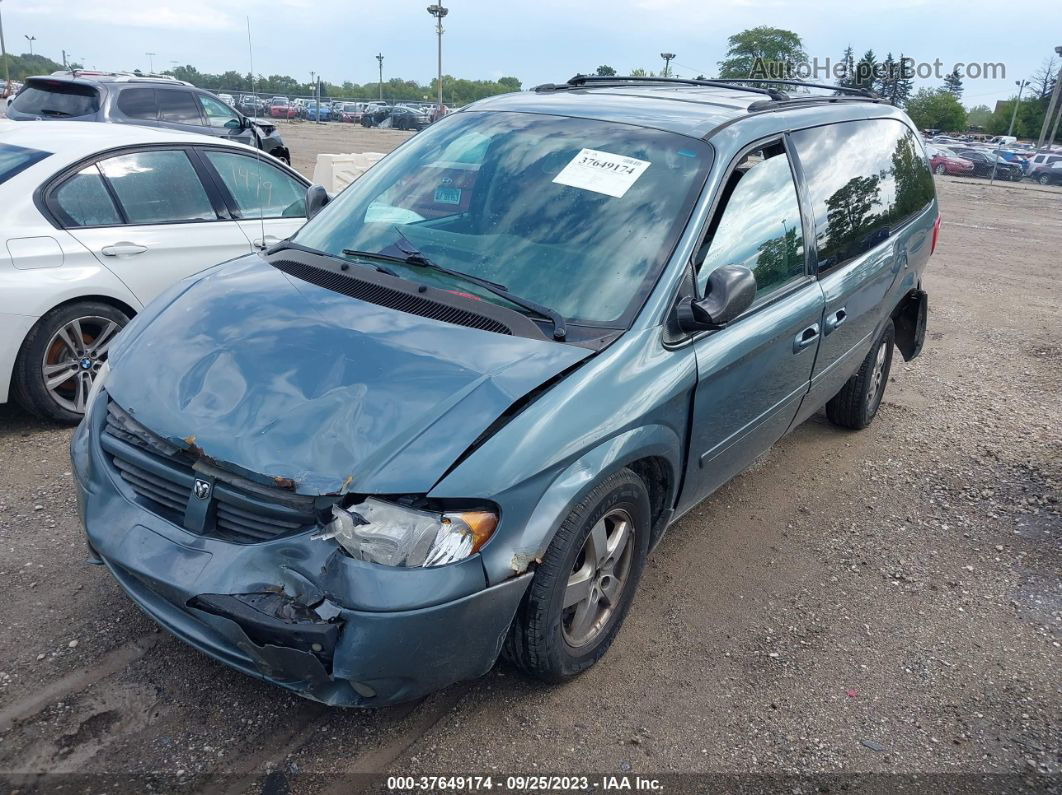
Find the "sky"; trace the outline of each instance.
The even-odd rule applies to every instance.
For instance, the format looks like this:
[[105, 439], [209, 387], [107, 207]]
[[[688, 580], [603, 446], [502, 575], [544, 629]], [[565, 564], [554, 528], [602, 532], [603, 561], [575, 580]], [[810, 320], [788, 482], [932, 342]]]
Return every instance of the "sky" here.
[[[881, 60], [889, 50], [929, 63], [939, 58], [946, 73], [954, 63], [1003, 63], [1005, 79], [965, 79], [965, 105], [991, 104], [1016, 92], [1014, 81], [1030, 77], [1062, 42], [1062, 25], [1042, 24], [1062, 19], [1057, 0], [1028, 0], [1017, 15], [985, 0], [890, 0], [879, 4], [841, 0], [796, 3], [767, 0], [545, 0], [521, 3], [504, 0], [449, 0], [443, 40], [444, 73], [476, 80], [515, 75], [526, 87], [563, 80], [607, 63], [623, 74], [634, 68], [660, 70], [662, 50], [677, 54], [671, 68], [676, 76], [713, 75], [727, 48], [727, 36], [762, 24], [789, 29], [802, 36], [808, 56], [836, 61], [849, 43], [859, 54], [871, 47]], [[384, 76], [427, 82], [436, 72], [434, 21], [419, 0], [0, 0], [0, 10], [8, 52], [23, 53], [30, 48], [25, 36], [35, 36], [34, 51], [61, 61], [61, 50], [88, 67], [118, 70], [192, 64], [203, 72], [248, 71], [251, 57], [256, 74], [288, 74], [309, 82], [311, 70], [332, 83], [376, 81], [378, 52], [384, 54]], [[939, 79], [916, 80], [916, 86], [939, 87]], [[250, 17], [252, 47], [249, 53], [246, 18]]]

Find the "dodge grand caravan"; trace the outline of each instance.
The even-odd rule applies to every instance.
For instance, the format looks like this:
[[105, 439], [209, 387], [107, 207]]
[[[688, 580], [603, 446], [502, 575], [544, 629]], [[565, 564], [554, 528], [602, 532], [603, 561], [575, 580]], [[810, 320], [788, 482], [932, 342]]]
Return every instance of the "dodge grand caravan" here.
[[501, 653], [530, 674], [554, 683], [576, 675], [605, 654], [632, 603], [647, 554], [675, 521], [817, 410], [842, 428], [864, 429], [878, 412], [895, 351], [910, 360], [923, 346], [928, 302], [921, 282], [940, 227], [933, 183], [919, 135], [903, 112], [866, 94], [785, 93], [753, 83], [584, 77], [474, 103], [403, 144], [330, 203], [318, 187], [308, 191], [308, 225], [279, 245], [206, 270], [170, 289], [132, 321], [114, 344], [70, 448], [90, 551], [141, 608], [173, 634], [230, 666], [328, 704], [371, 706], [396, 702], [487, 672]]

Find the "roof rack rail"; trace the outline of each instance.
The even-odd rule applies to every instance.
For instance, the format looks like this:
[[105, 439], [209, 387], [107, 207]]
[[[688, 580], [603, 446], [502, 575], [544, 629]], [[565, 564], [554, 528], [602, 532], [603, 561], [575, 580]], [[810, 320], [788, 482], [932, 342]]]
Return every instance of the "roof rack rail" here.
[[[790, 98], [783, 92], [766, 87], [755, 86], [751, 87], [735, 85], [727, 81], [691, 79], [667, 77], [576, 75], [563, 84], [543, 84], [532, 89], [540, 92], [544, 91], [569, 90], [590, 84], [605, 85], [618, 85], [644, 83], [659, 83], [724, 88], [765, 95], [774, 101], [783, 101]], [[768, 83], [776, 81], [763, 81]]]
[[814, 88], [872, 99], [880, 99], [879, 95], [867, 89], [809, 82], [800, 80], [786, 79], [734, 78], [727, 78], [725, 82], [736, 83], [750, 83], [756, 85], [782, 85], [803, 88]]

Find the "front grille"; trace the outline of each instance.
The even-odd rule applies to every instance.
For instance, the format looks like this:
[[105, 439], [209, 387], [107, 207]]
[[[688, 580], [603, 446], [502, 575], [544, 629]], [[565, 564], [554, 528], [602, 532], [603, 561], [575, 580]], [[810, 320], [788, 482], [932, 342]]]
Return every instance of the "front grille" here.
[[[196, 460], [191, 454], [151, 432], [111, 400], [108, 404], [106, 420], [101, 437], [101, 446], [121, 479], [128, 484], [144, 507], [165, 519], [201, 535], [239, 543], [254, 543], [271, 540], [310, 529], [318, 523], [313, 498], [258, 484], [227, 474]], [[209, 483], [209, 495], [204, 500], [194, 495], [196, 479]]]
[[406, 313], [491, 332], [512, 335], [512, 329], [500, 321], [486, 315], [448, 305], [442, 302], [343, 274], [339, 274], [328, 270], [292, 260], [277, 260], [270, 263], [279, 270], [302, 280], [356, 299]]

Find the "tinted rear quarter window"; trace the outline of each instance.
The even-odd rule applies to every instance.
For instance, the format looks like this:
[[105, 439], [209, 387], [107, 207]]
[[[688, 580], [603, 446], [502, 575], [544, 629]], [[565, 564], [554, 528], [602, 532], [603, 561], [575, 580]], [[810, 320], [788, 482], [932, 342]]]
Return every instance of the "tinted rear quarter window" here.
[[50, 152], [0, 143], [0, 185], [44, 158], [49, 156]]
[[839, 123], [800, 131], [792, 135], [809, 187], [815, 220], [819, 270], [826, 270], [849, 261], [888, 239], [891, 233], [929, 203], [935, 197], [932, 177], [919, 144], [909, 127], [897, 120], [880, 119]]
[[159, 120], [167, 122], [194, 125], [203, 125], [198, 105], [192, 92], [180, 90], [160, 90], [156, 91], [159, 108]]
[[129, 88], [120, 92], [117, 102], [117, 109], [126, 116], [133, 119], [155, 121], [158, 113], [155, 90], [151, 88]]
[[120, 225], [122, 221], [113, 203], [96, 166], [92, 165], [66, 180], [56, 189], [53, 197], [54, 207], [58, 210], [64, 225], [70, 227]]
[[100, 98], [98, 90], [91, 86], [56, 81], [35, 83], [28, 85], [17, 95], [11, 106], [12, 110], [22, 113], [52, 118], [76, 118], [90, 116], [98, 112], [100, 105]]

